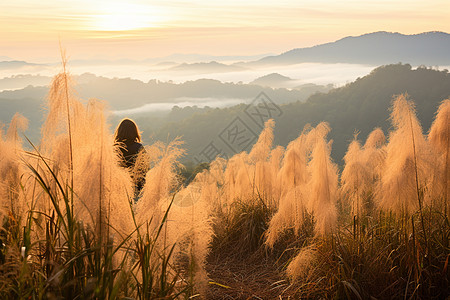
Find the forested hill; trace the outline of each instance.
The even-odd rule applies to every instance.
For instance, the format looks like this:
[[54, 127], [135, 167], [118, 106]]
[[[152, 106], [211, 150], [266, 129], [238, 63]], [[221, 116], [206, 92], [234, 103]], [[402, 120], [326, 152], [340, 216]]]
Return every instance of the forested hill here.
[[[334, 140], [332, 154], [334, 161], [340, 164], [347, 147], [356, 131], [360, 132], [358, 138], [364, 140], [375, 127], [381, 127], [385, 132], [390, 127], [389, 116], [389, 109], [394, 95], [407, 93], [416, 104], [417, 114], [422, 124], [425, 133], [427, 133], [432, 122], [437, 108], [442, 100], [450, 97], [450, 75], [447, 70], [440, 71], [421, 67], [414, 69], [409, 65], [397, 64], [384, 66], [375, 69], [368, 75], [342, 87], [333, 90], [325, 94], [316, 94], [312, 96], [305, 102], [297, 102], [280, 105], [281, 115], [275, 117], [275, 144], [285, 146], [299, 135], [304, 126], [309, 123], [314, 126], [323, 121], [328, 122], [332, 129], [329, 137]], [[225, 151], [229, 155], [234, 153], [224, 145], [220, 146], [220, 136], [237, 115], [245, 123], [251, 127], [251, 122], [245, 120], [245, 104], [231, 108], [225, 109], [212, 109], [195, 114], [191, 117], [179, 122], [171, 123], [155, 132], [154, 138], [167, 141], [167, 137], [182, 136], [188, 151], [188, 158], [198, 157], [211, 141], [215, 141], [217, 147]], [[259, 132], [253, 127], [253, 131]], [[147, 132], [151, 131], [150, 127]]]

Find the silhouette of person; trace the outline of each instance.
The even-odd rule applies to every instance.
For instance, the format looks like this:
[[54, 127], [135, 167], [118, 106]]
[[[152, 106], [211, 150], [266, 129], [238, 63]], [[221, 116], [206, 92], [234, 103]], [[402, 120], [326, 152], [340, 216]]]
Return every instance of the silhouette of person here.
[[141, 191], [145, 183], [145, 176], [149, 168], [147, 156], [145, 149], [141, 142], [141, 137], [137, 125], [131, 119], [125, 118], [119, 124], [115, 132], [115, 146], [119, 149], [120, 159], [120, 166], [128, 169], [134, 184], [134, 199], [135, 203], [139, 199]]

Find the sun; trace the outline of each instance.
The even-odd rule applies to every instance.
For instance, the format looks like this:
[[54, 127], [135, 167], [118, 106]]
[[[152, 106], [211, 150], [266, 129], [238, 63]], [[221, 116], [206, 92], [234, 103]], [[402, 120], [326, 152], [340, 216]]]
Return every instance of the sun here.
[[127, 31], [159, 26], [163, 19], [161, 15], [157, 15], [160, 13], [157, 8], [148, 6], [125, 3], [113, 3], [102, 9], [101, 13], [94, 15], [93, 26], [96, 30], [103, 31]]

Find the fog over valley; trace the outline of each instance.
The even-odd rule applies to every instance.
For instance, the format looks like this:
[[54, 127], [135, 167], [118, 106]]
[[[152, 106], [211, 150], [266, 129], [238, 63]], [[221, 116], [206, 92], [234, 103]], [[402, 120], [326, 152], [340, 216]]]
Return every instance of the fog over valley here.
[[196, 106], [200, 108], [209, 107], [221, 108], [226, 107], [233, 106], [242, 103], [248, 103], [253, 99], [243, 99], [221, 98], [214, 98], [210, 97], [202, 98], [197, 98], [181, 97], [173, 100], [175, 101], [173, 102], [153, 103], [145, 104], [139, 107], [129, 109], [117, 110], [112, 111], [113, 115], [121, 117], [133, 116], [146, 113], [153, 112], [168, 112], [176, 106], [182, 108], [192, 106]]
[[[273, 73], [278, 73], [288, 77], [294, 79], [289, 88], [293, 88], [301, 84], [310, 83], [325, 85], [330, 84], [341, 86], [367, 74], [377, 66], [373, 65], [351, 64], [340, 64], [306, 63], [284, 66], [264, 66], [256, 68], [243, 68], [239, 71], [233, 70], [225, 72], [218, 72], [212, 68], [207, 71], [197, 71], [195, 65], [190, 65], [182, 70], [172, 69], [158, 65], [134, 64], [116, 64], [112, 62], [100, 65], [90, 64], [79, 64], [71, 65], [69, 60], [69, 72], [74, 75], [80, 75], [87, 72], [109, 78], [127, 78], [136, 79], [145, 82], [154, 79], [165, 82], [181, 83], [204, 78], [215, 79], [223, 82], [248, 83], [260, 77]], [[61, 70], [60, 64], [39, 65], [31, 68], [25, 64], [14, 68], [0, 67], [0, 90], [17, 89], [32, 85], [36, 86], [49, 84], [52, 76]]]

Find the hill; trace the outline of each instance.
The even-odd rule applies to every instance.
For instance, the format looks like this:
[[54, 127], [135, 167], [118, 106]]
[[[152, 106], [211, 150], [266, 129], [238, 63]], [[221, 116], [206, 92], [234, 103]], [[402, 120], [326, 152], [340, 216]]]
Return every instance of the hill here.
[[0, 70], [12, 69], [16, 69], [24, 67], [45, 66], [41, 64], [39, 64], [26, 62], [24, 61], [19, 61], [14, 60], [10, 61], [0, 61]]
[[254, 84], [262, 86], [278, 87], [282, 86], [286, 86], [293, 82], [295, 82], [295, 80], [286, 76], [284, 76], [278, 73], [272, 73], [258, 78], [249, 83]]
[[[332, 129], [329, 137], [334, 140], [332, 154], [335, 161], [340, 164], [349, 142], [353, 139], [354, 133], [358, 131], [360, 139], [364, 140], [375, 127], [380, 127], [386, 132], [389, 126], [389, 109], [393, 96], [403, 93], [408, 93], [416, 105], [418, 116], [422, 123], [425, 132], [428, 131], [439, 103], [443, 100], [450, 97], [450, 75], [447, 70], [441, 71], [422, 67], [414, 69], [409, 65], [398, 64], [383, 66], [375, 69], [368, 75], [340, 88], [334, 89], [327, 93], [320, 93], [312, 95], [306, 102], [298, 102], [279, 105], [282, 114], [274, 117], [276, 124], [274, 132], [274, 144], [285, 146], [299, 135], [304, 126], [309, 123], [314, 126], [323, 121], [328, 122]], [[228, 155], [234, 154], [221, 139], [222, 134], [237, 117], [258, 135], [259, 130], [245, 114], [246, 104], [225, 109], [212, 109], [198, 113], [182, 121], [169, 124], [157, 130], [153, 130], [155, 139], [161, 139], [166, 140], [168, 136], [182, 136], [189, 153], [189, 160], [197, 157], [212, 143], [219, 149], [224, 151]], [[143, 123], [143, 129], [152, 132], [151, 128], [146, 128]]]
[[276, 56], [268, 56], [252, 63], [253, 65], [278, 64], [294, 64], [306, 62], [371, 64], [378, 65], [397, 63], [401, 62], [416, 65], [422, 65], [433, 66], [437, 65], [444, 66], [450, 65], [450, 57], [448, 54], [450, 50], [450, 34], [442, 32], [430, 32], [412, 35], [406, 35], [398, 33], [384, 32], [376, 32], [354, 37], [346, 37], [337, 41], [306, 48], [294, 49]]
[[29, 85], [36, 86], [45, 86], [50, 84], [52, 78], [47, 76], [35, 75], [25, 74], [27, 75], [15, 75], [8, 77], [0, 78], [0, 90], [13, 89], [20, 89], [25, 87]]

